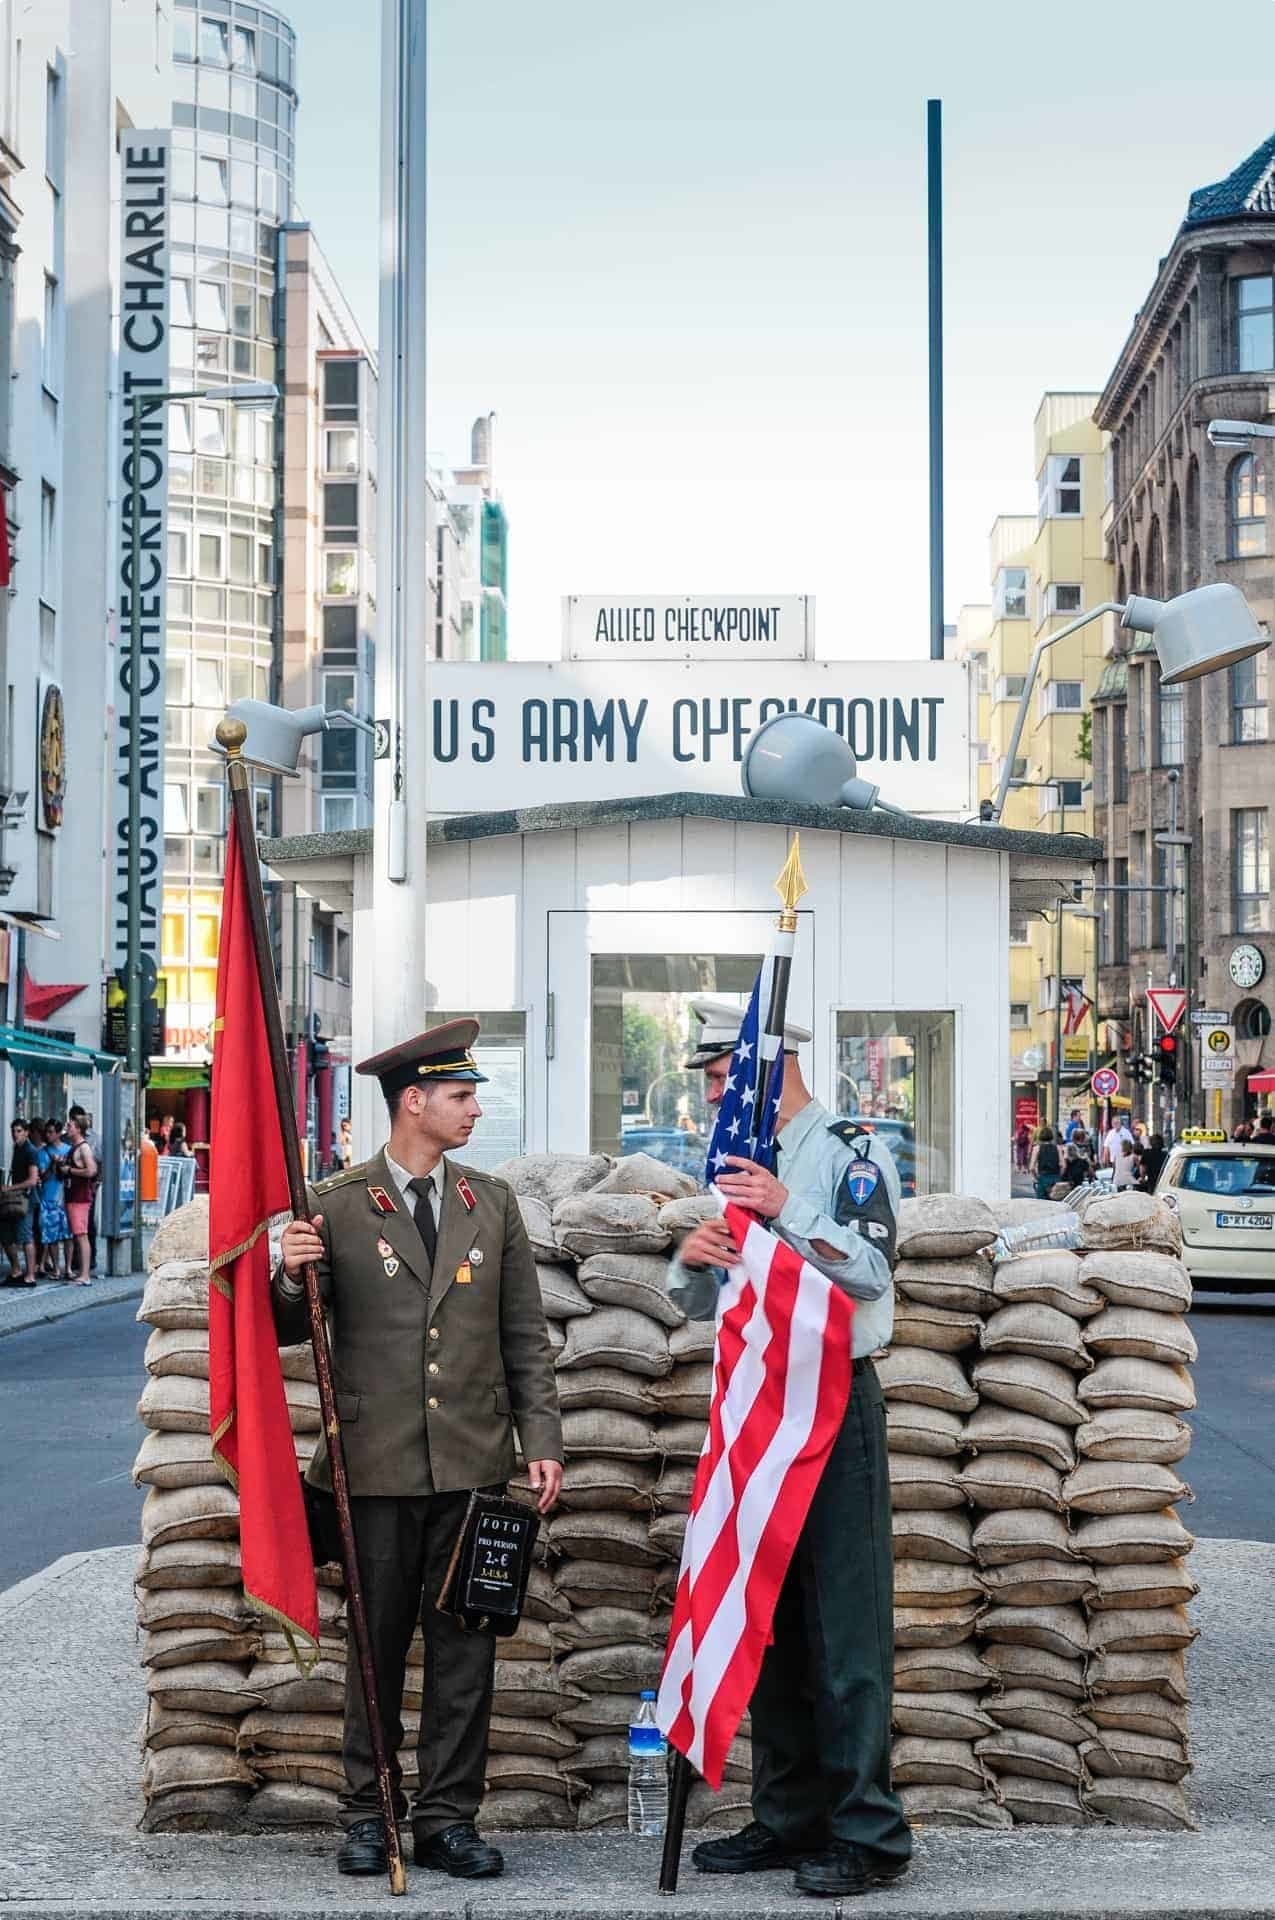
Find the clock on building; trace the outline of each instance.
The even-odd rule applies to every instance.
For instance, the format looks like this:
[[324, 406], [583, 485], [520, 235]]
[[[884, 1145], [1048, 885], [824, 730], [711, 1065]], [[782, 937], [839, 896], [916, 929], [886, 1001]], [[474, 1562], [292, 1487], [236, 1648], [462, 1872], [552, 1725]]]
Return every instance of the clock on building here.
[[1265, 970], [1265, 961], [1261, 950], [1251, 943], [1245, 941], [1234, 948], [1229, 959], [1229, 974], [1235, 985], [1243, 989], [1252, 989], [1262, 980]]

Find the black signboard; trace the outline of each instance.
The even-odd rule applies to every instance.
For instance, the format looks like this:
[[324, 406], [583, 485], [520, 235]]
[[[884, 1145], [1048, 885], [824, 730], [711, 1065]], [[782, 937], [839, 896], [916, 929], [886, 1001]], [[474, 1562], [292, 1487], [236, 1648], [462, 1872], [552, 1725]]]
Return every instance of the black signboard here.
[[516, 1630], [526, 1592], [539, 1525], [538, 1515], [506, 1496], [472, 1493], [468, 1510], [437, 1604], [439, 1610], [452, 1613], [466, 1628], [485, 1630], [503, 1638]]

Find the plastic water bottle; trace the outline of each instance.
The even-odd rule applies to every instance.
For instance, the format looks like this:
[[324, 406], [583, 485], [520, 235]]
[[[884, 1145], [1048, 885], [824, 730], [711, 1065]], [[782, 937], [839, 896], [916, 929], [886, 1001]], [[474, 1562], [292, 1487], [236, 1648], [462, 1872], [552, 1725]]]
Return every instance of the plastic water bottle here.
[[1070, 1208], [1057, 1207], [1052, 1214], [1002, 1229], [990, 1251], [994, 1262], [999, 1262], [1019, 1255], [1057, 1249], [1075, 1249], [1081, 1243], [1081, 1224], [1078, 1214]]
[[663, 1835], [667, 1816], [668, 1786], [667, 1743], [655, 1720], [655, 1691], [642, 1691], [637, 1717], [629, 1725], [628, 1832], [639, 1836], [657, 1838]]

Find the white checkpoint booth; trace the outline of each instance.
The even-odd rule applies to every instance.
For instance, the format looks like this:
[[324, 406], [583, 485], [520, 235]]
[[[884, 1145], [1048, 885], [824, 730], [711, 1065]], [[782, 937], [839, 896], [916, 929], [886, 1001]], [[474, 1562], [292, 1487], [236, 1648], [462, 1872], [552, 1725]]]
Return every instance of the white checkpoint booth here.
[[[701, 1166], [706, 1115], [699, 1078], [684, 1071], [688, 1002], [698, 993], [746, 997], [779, 911], [775, 883], [797, 832], [808, 890], [800, 906], [788, 1012], [813, 1035], [800, 1057], [810, 1090], [835, 1114], [870, 1118], [896, 1151], [907, 1192], [959, 1190], [997, 1199], [1010, 1191], [1009, 917], [1051, 909], [1102, 855], [1091, 838], [703, 794], [680, 793], [439, 818], [429, 824], [425, 950], [403, 962], [419, 968], [420, 1026], [471, 1012], [482, 1020], [483, 1114], [469, 1158], [489, 1166], [516, 1152], [650, 1151], [691, 1169]], [[371, 834], [367, 831], [264, 842], [268, 869], [353, 919], [352, 1033], [354, 1057], [373, 1051], [367, 992], [359, 984], [372, 978]], [[355, 1080], [355, 1153], [371, 1153], [385, 1135], [385, 1117], [375, 1085]]]

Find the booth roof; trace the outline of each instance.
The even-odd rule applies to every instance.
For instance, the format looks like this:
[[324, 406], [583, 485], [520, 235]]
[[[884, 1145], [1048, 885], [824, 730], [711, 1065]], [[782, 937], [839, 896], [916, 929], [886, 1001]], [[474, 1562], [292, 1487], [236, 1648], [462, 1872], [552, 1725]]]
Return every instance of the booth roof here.
[[[1103, 842], [1080, 833], [1050, 834], [971, 822], [951, 822], [914, 815], [804, 806], [743, 796], [675, 793], [654, 796], [569, 803], [432, 818], [428, 827], [428, 845], [507, 835], [630, 824], [686, 817], [782, 826], [955, 846], [1094, 865], [1105, 856]], [[372, 829], [364, 828], [345, 832], [262, 840], [261, 855], [268, 866], [281, 867], [299, 861], [351, 859], [371, 853]]]

